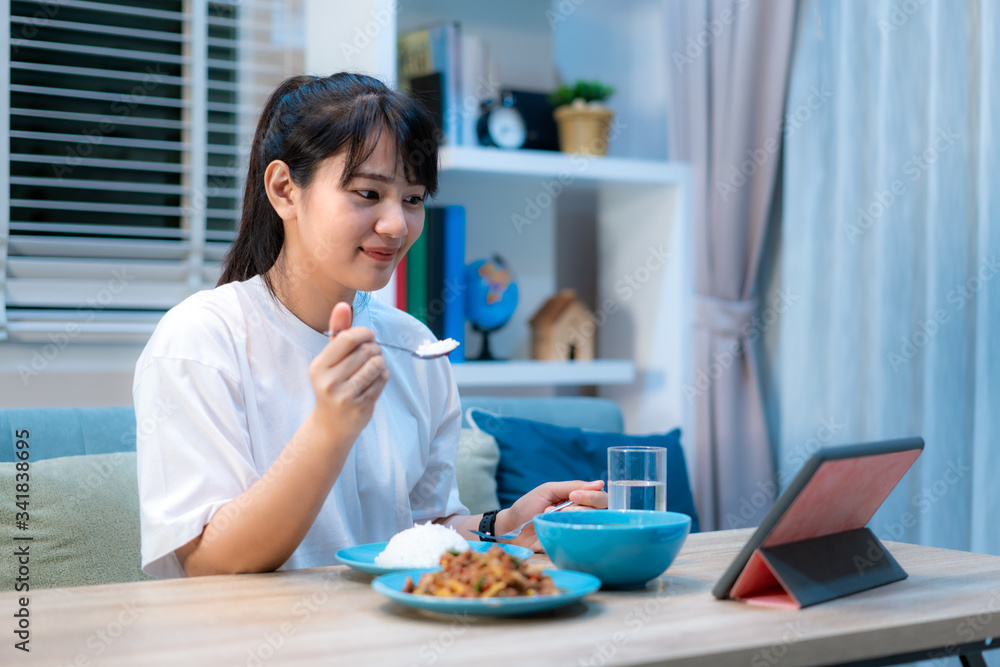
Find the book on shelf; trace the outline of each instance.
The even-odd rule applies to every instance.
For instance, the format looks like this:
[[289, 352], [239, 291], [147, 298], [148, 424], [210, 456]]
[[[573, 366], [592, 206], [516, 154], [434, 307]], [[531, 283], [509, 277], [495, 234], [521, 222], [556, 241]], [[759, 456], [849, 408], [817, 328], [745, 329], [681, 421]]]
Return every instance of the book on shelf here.
[[[427, 290], [427, 236], [425, 231], [418, 238], [411, 247], [406, 256], [407, 290], [405, 311], [426, 324]], [[425, 208], [425, 229], [427, 215]]]
[[437, 129], [443, 132], [445, 118], [443, 96], [443, 76], [441, 72], [436, 71], [429, 73], [410, 77], [410, 94], [422, 102], [429, 112]]
[[465, 210], [460, 206], [441, 207], [426, 207], [424, 231], [408, 252], [407, 263], [406, 311], [427, 325], [437, 339], [453, 338], [460, 343], [459, 347], [448, 355], [453, 364], [465, 361]]
[[460, 346], [448, 355], [453, 363], [465, 361], [465, 322], [466, 318], [465, 307], [465, 211], [463, 207], [452, 205], [444, 208], [444, 252], [443, 256], [444, 274], [444, 289], [445, 301], [443, 331], [445, 338], [451, 338], [459, 342]]
[[[397, 78], [400, 89], [414, 93], [414, 80], [436, 73], [440, 73], [440, 101], [443, 142], [449, 145], [460, 145], [461, 127], [459, 80], [459, 54], [460, 28], [458, 22], [443, 22], [423, 29], [400, 35], [397, 42]], [[424, 98], [429, 107], [430, 93], [425, 89]]]
[[494, 82], [490, 75], [490, 65], [488, 48], [484, 40], [478, 35], [462, 33], [460, 37], [459, 68], [459, 93], [461, 101], [459, 111], [461, 115], [461, 145], [478, 146], [477, 124], [481, 112], [480, 107], [481, 102], [497, 93], [498, 84]]
[[399, 89], [412, 93], [427, 105], [442, 131], [443, 144], [454, 145], [478, 145], [476, 126], [480, 112], [480, 102], [494, 94], [497, 87], [492, 81], [487, 45], [480, 36], [463, 34], [459, 22], [445, 22], [400, 35], [397, 44], [397, 76]]

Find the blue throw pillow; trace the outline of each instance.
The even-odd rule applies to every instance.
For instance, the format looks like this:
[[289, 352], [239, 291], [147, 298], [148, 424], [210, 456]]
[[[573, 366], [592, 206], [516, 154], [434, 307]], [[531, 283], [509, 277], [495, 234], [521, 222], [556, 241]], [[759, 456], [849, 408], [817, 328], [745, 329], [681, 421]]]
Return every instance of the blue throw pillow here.
[[497, 493], [502, 508], [510, 507], [521, 496], [545, 482], [578, 479], [586, 481], [601, 479], [607, 481], [607, 448], [619, 445], [655, 446], [667, 448], [667, 510], [689, 514], [692, 519], [691, 533], [699, 529], [678, 428], [663, 435], [632, 436], [616, 433], [593, 432], [577, 428], [560, 427], [536, 421], [496, 415], [476, 408], [469, 410], [469, 418], [476, 427], [494, 437], [499, 445], [500, 459], [497, 474]]

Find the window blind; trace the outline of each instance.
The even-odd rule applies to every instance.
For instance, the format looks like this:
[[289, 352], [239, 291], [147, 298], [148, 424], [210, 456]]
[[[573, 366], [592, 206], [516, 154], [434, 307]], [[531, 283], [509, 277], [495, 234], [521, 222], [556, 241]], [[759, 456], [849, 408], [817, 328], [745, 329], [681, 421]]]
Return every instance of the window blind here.
[[43, 341], [55, 337], [100, 340], [144, 340], [165, 311], [195, 291], [214, 286], [238, 216], [247, 155], [260, 106], [278, 81], [303, 68], [302, 5], [295, 0], [12, 0], [1, 3], [9, 23], [8, 61], [1, 74], [8, 79], [9, 103], [0, 109], [7, 158], [2, 166], [11, 187], [0, 205], [0, 340]]

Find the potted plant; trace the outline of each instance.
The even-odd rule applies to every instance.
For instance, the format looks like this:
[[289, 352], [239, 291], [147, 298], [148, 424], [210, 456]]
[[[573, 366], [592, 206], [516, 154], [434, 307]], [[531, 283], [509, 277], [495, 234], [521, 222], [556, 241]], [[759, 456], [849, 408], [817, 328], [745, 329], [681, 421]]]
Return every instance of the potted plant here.
[[613, 94], [614, 89], [597, 81], [579, 80], [572, 85], [562, 85], [548, 98], [554, 108], [554, 116], [557, 124], [560, 146], [562, 152], [595, 155], [602, 155], [606, 153], [609, 127], [614, 113], [601, 103]]

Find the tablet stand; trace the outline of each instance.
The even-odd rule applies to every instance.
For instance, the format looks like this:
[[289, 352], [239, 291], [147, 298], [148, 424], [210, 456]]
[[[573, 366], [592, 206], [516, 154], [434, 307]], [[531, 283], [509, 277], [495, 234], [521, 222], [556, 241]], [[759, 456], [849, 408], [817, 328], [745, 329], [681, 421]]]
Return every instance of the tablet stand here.
[[860, 528], [809, 539], [756, 549], [732, 589], [731, 596], [751, 604], [796, 608], [801, 608], [904, 579], [908, 576], [884, 546], [868, 528]]

